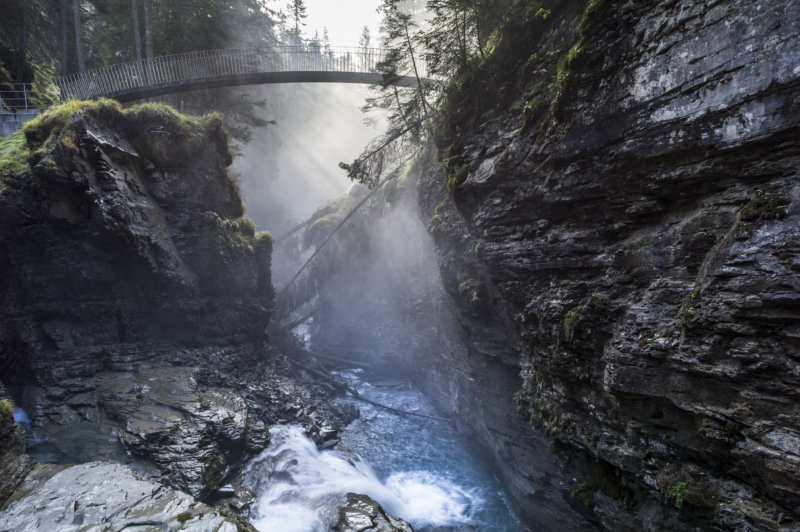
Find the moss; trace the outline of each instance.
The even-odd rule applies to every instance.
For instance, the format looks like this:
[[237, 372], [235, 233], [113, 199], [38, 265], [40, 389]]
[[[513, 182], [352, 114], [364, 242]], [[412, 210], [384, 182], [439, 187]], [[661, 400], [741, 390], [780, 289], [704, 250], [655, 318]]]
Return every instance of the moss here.
[[589, 508], [594, 507], [595, 499], [594, 494], [599, 491], [607, 496], [619, 501], [629, 508], [635, 504], [633, 492], [622, 484], [618, 470], [608, 463], [602, 460], [595, 460], [591, 465], [592, 477], [581, 479], [577, 484], [576, 488], [571, 491], [571, 495], [578, 498]]
[[117, 101], [105, 99], [86, 101], [71, 100], [57, 106], [52, 107], [37, 117], [25, 124], [22, 130], [31, 149], [44, 150], [52, 147], [57, 140], [65, 141], [60, 137], [66, 137], [75, 119], [89, 112], [119, 120], [122, 115], [122, 108]]
[[571, 491], [570, 494], [573, 498], [577, 498], [588, 508], [592, 508], [595, 504], [595, 499], [594, 495], [597, 490], [597, 486], [592, 479], [582, 479], [578, 481], [576, 488]]
[[454, 173], [449, 174], [447, 179], [446, 186], [451, 192], [455, 192], [458, 188], [466, 179], [468, 172], [468, 165], [462, 163]]
[[193, 513], [190, 511], [186, 511], [179, 513], [176, 517], [176, 519], [182, 524], [186, 523], [188, 521], [193, 517]]
[[468, 171], [468, 167], [463, 158], [463, 145], [453, 142], [443, 152], [441, 165], [445, 174], [447, 186], [451, 192], [455, 192], [460, 184], [465, 181]]
[[591, 0], [585, 8], [578, 27], [578, 39], [569, 50], [558, 66], [556, 78], [557, 87], [555, 95], [551, 103], [550, 110], [553, 117], [561, 118], [567, 99], [574, 91], [580, 67], [585, 58], [587, 46], [593, 26], [601, 19], [601, 14], [608, 4], [608, 0]]
[[24, 136], [22, 132], [19, 131], [0, 139], [0, 195], [4, 191], [6, 179], [12, 177], [24, 177], [30, 175], [30, 169], [28, 162], [30, 152]]
[[564, 317], [563, 324], [566, 337], [568, 341], [571, 341], [574, 335], [575, 328], [580, 317], [584, 309], [584, 305], [579, 305], [566, 312]]
[[[160, 168], [169, 169], [185, 164], [209, 153], [209, 139], [218, 146], [219, 162], [224, 167], [232, 163], [232, 157], [228, 145], [228, 136], [223, 126], [221, 116], [217, 113], [196, 117], [180, 113], [167, 105], [151, 103], [137, 105], [124, 110], [117, 101], [105, 99], [93, 101], [82, 101], [72, 100], [51, 108], [26, 124], [22, 129], [29, 147], [39, 164], [51, 164], [50, 155], [57, 149], [68, 152], [77, 152], [78, 148], [74, 125], [76, 121], [86, 118], [98, 118], [131, 136], [138, 151]], [[235, 180], [229, 177], [235, 188]]]
[[268, 240], [260, 241], [256, 238], [255, 225], [250, 219], [242, 217], [230, 219], [226, 219], [213, 212], [208, 212], [207, 215], [213, 215], [218, 233], [230, 249], [249, 254], [254, 252], [257, 245], [264, 245]]
[[262, 252], [264, 251], [271, 252], [275, 240], [271, 233], [267, 231], [263, 231], [255, 233], [255, 240], [254, 244], [256, 252]]
[[15, 408], [13, 401], [7, 399], [0, 401], [0, 419], [5, 419], [13, 417], [13, 412]]
[[741, 219], [745, 221], [770, 220], [780, 220], [784, 219], [787, 213], [787, 208], [792, 201], [787, 198], [759, 191], [757, 195], [748, 205], [744, 207], [741, 213]]
[[686, 327], [691, 327], [693, 320], [696, 315], [696, 311], [695, 306], [700, 294], [700, 287], [698, 286], [693, 289], [686, 297], [680, 309], [678, 321], [681, 326]]
[[602, 309], [605, 303], [605, 299], [597, 293], [592, 293], [589, 300], [589, 304], [593, 309], [598, 310]]

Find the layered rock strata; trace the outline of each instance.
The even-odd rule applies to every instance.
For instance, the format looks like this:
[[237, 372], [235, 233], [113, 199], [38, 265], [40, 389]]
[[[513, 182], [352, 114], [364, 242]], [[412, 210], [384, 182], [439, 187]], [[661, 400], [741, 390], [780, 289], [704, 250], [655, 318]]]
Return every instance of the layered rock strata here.
[[[0, 313], [0, 377], [30, 417], [30, 425], [53, 461], [70, 463], [102, 458], [125, 460], [124, 451], [155, 466], [146, 473], [203, 500], [239, 471], [245, 460], [268, 445], [268, 425], [281, 422], [301, 423], [318, 443], [334, 438], [340, 418], [308, 387], [276, 373], [265, 333], [273, 302], [270, 267], [272, 239], [268, 234], [256, 234], [252, 223], [244, 217], [237, 185], [225, 169], [231, 161], [226, 135], [217, 117], [190, 118], [162, 106], [146, 105], [124, 110], [111, 101], [89, 103], [71, 102], [49, 111], [25, 129], [28, 156], [24, 169], [4, 174], [0, 202], [0, 295], [5, 303]], [[24, 438], [17, 443], [8, 447], [16, 453], [24, 449]]]
[[514, 110], [497, 110], [498, 116], [461, 139], [458, 154], [465, 170], [445, 188], [446, 172], [433, 169], [421, 185], [421, 202], [437, 245], [442, 276], [457, 313], [468, 354], [423, 360], [441, 393], [441, 402], [459, 411], [491, 446], [513, 496], [532, 522], [542, 522], [535, 502], [541, 486], [539, 465], [518, 459], [516, 432], [486, 403], [470, 399], [497, 392], [515, 395], [521, 416], [548, 436], [564, 471], [550, 482], [575, 509], [600, 526], [611, 529], [734, 529], [789, 530], [800, 526], [800, 419], [798, 415], [800, 292], [800, 104], [800, 26], [798, 1], [655, 2], [592, 1], [579, 19], [571, 18], [577, 2], [554, 5], [536, 49], [520, 51], [520, 65], [537, 74]]

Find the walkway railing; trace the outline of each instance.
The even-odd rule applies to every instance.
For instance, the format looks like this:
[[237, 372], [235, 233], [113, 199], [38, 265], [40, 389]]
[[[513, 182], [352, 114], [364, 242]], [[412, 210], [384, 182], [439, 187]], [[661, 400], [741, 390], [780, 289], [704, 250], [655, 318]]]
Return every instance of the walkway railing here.
[[[233, 49], [193, 52], [157, 57], [150, 60], [135, 61], [108, 66], [61, 77], [58, 83], [63, 98], [83, 99], [115, 95], [147, 88], [180, 84], [186, 82], [273, 72], [314, 72], [375, 73], [377, 65], [385, 58], [385, 50], [376, 48], [344, 47], [289, 46], [283, 47], [252, 49]], [[425, 76], [424, 65], [420, 62], [418, 67], [420, 78]]]
[[17, 131], [28, 121], [40, 114], [40, 110], [33, 105], [32, 98], [32, 84], [26, 83], [16, 83], [12, 84], [4, 83], [0, 85], [0, 136], [8, 135]]

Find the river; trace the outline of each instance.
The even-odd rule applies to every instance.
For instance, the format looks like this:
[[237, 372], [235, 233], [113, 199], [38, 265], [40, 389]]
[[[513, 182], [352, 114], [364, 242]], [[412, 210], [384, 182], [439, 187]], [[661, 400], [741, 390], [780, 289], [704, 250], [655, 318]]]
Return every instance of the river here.
[[[500, 532], [515, 532], [521, 529], [498, 480], [480, 458], [471, 453], [449, 422], [415, 416], [403, 415], [351, 398], [345, 398], [359, 408], [362, 415], [342, 432], [340, 445], [335, 449], [319, 451], [298, 426], [287, 425], [272, 427], [271, 445], [251, 462], [245, 478], [259, 498], [251, 516], [251, 522], [261, 531], [304, 532], [327, 532], [338, 516], [337, 507], [347, 492], [366, 494], [380, 503], [388, 513], [409, 521], [417, 532], [437, 530], [470, 530]], [[366, 382], [358, 369], [339, 373], [359, 394], [373, 401], [407, 411], [430, 415], [436, 414], [420, 392], [404, 378]]]

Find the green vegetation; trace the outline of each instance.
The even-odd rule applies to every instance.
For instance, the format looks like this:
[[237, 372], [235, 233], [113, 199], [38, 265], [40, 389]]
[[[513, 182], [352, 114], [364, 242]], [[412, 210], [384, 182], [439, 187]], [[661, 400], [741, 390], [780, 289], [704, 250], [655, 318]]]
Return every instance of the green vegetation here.
[[[228, 148], [228, 136], [218, 112], [198, 117], [183, 114], [164, 104], [147, 103], [123, 109], [118, 102], [106, 99], [94, 101], [80, 101], [72, 100], [50, 108], [24, 126], [22, 131], [37, 163], [46, 165], [53, 164], [52, 157], [57, 151], [66, 154], [78, 152], [78, 140], [73, 126], [81, 120], [99, 119], [116, 127], [122, 133], [129, 132], [138, 150], [160, 168], [169, 169], [207, 155], [209, 140], [217, 146], [220, 155], [219, 164], [224, 167], [232, 163], [232, 156]], [[230, 182], [235, 186], [235, 179]]]
[[681, 307], [679, 314], [679, 324], [685, 327], [691, 327], [693, 319], [696, 315], [696, 311], [695, 306], [700, 294], [700, 287], [697, 286], [687, 295]]
[[272, 237], [264, 231], [259, 239], [256, 235], [254, 221], [244, 217], [232, 218], [225, 218], [214, 212], [209, 211], [204, 214], [210, 217], [216, 227], [216, 232], [224, 242], [226, 247], [230, 250], [244, 254], [252, 254], [258, 246], [271, 241]]
[[13, 417], [13, 412], [15, 408], [13, 401], [7, 399], [0, 401], [0, 419], [7, 419]]
[[791, 202], [789, 198], [778, 196], [758, 190], [756, 196], [748, 205], [744, 207], [741, 213], [741, 219], [745, 221], [768, 220], [780, 220], [784, 219], [787, 213], [787, 208]]
[[256, 233], [255, 234], [255, 238], [256, 244], [269, 242], [271, 244], [275, 242], [275, 239], [269, 231], [261, 231]]
[[682, 482], [678, 482], [671, 487], [669, 491], [669, 496], [675, 499], [675, 507], [681, 510], [684, 504], [684, 499], [685, 491], [687, 487], [688, 483], [684, 481], [680, 481]]
[[710, 510], [716, 507], [716, 501], [717, 491], [708, 481], [701, 481], [696, 483], [683, 480], [677, 482], [671, 486], [668, 492], [668, 497], [674, 500], [674, 504], [677, 509], [681, 509], [687, 504], [701, 509]]
[[566, 338], [568, 341], [572, 341], [577, 323], [584, 309], [584, 305], [579, 305], [569, 310], [565, 315], [563, 323]]
[[602, 460], [595, 460], [591, 465], [592, 477], [579, 480], [575, 489], [571, 490], [571, 496], [579, 498], [588, 509], [595, 505], [595, 494], [598, 490], [607, 496], [622, 502], [626, 507], [631, 508], [635, 504], [633, 492], [622, 483], [619, 473], [612, 465]]
[[718, 490], [707, 476], [703, 475], [697, 467], [689, 464], [685, 464], [679, 468], [669, 467], [658, 475], [657, 480], [660, 491], [667, 499], [671, 501], [677, 509], [682, 509], [687, 505], [697, 509], [709, 511], [713, 510], [717, 504]]
[[193, 516], [192, 512], [187, 510], [187, 511], [182, 512], [177, 515], [176, 518], [181, 524], [183, 524], [190, 520]]
[[565, 105], [572, 95], [577, 79], [577, 74], [582, 66], [589, 61], [586, 51], [595, 24], [602, 20], [600, 14], [607, 6], [609, 0], [591, 0], [585, 9], [578, 27], [578, 40], [570, 49], [559, 65], [557, 72], [557, 90], [550, 107], [551, 114], [556, 118], [560, 118]]
[[11, 176], [22, 177], [29, 175], [30, 171], [28, 164], [28, 160], [30, 153], [22, 131], [0, 138], [0, 195], [5, 188], [4, 181]]
[[77, 141], [71, 128], [75, 120], [89, 113], [106, 118], [115, 118], [121, 115], [123, 111], [119, 103], [115, 101], [106, 99], [101, 99], [96, 101], [83, 101], [71, 100], [57, 106], [52, 107], [37, 117], [25, 124], [22, 131], [35, 156], [42, 155], [55, 149], [57, 143], [74, 152], [78, 151]]

